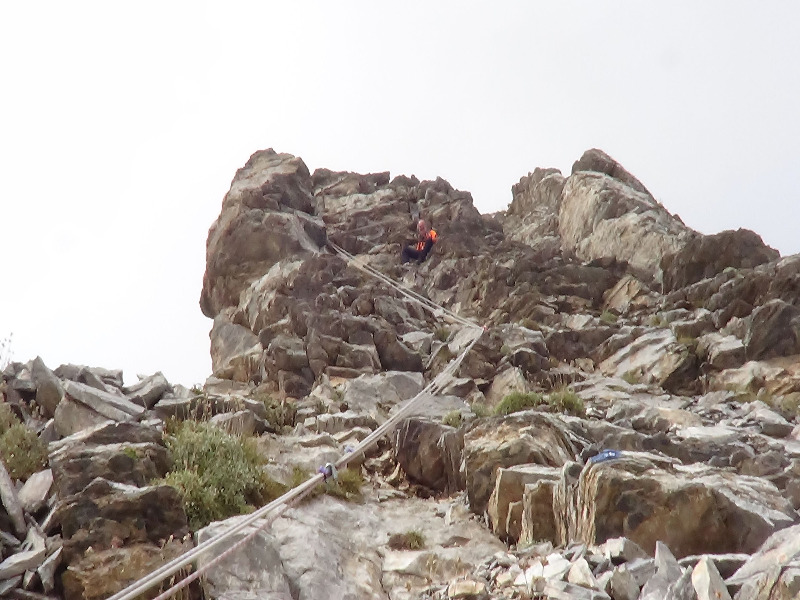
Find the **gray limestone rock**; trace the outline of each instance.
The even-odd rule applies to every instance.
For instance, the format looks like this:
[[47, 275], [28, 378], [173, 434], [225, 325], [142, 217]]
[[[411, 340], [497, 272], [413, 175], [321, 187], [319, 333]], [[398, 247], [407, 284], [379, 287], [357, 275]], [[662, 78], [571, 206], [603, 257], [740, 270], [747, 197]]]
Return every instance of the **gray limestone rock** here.
[[32, 514], [39, 510], [47, 501], [53, 482], [53, 476], [52, 469], [45, 469], [30, 476], [20, 490], [18, 496], [20, 504], [25, 512]]
[[124, 387], [123, 391], [129, 400], [134, 403], [149, 409], [153, 407], [164, 395], [172, 391], [172, 387], [160, 371], [150, 376], [142, 378], [140, 381], [133, 385]]
[[36, 388], [36, 396], [35, 401], [42, 411], [43, 415], [47, 418], [53, 417], [57, 406], [64, 396], [64, 389], [58, 377], [46, 366], [41, 358], [37, 356], [32, 363], [31, 368], [31, 376]]
[[713, 561], [707, 557], [702, 557], [693, 570], [691, 580], [699, 600], [732, 600], [723, 580], [718, 571]]
[[[253, 535], [251, 541], [219, 562], [203, 579], [203, 588], [208, 597], [217, 598], [239, 597], [243, 592], [261, 598], [265, 597], [286, 598], [292, 597], [290, 583], [284, 571], [280, 556], [277, 550], [274, 536], [264, 527], [265, 523], [257, 521], [240, 530], [223, 544], [218, 544], [208, 551], [200, 555], [197, 565], [200, 569], [246, 536]], [[213, 523], [199, 530], [195, 535], [198, 545], [236, 525], [243, 517], [235, 517], [224, 521]]]

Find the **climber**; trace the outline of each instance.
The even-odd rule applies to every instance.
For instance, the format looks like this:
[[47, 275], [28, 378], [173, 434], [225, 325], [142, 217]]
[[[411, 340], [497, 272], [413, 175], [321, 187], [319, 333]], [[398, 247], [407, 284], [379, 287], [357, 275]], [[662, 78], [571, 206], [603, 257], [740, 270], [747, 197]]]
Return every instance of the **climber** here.
[[401, 262], [405, 263], [413, 259], [420, 263], [425, 261], [434, 243], [436, 243], [438, 235], [435, 230], [429, 228], [426, 222], [421, 218], [417, 224], [418, 242], [413, 245], [406, 245], [403, 249], [401, 255]]

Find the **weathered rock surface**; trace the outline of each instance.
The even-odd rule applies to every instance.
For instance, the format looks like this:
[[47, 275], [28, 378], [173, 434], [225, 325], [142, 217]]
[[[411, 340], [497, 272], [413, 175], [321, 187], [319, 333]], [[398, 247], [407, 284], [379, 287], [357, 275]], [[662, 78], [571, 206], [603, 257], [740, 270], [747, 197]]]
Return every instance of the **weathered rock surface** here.
[[556, 417], [541, 413], [526, 411], [476, 424], [465, 432], [463, 463], [468, 496], [471, 509], [479, 514], [485, 510], [496, 481], [498, 467], [508, 467], [530, 463], [552, 467], [559, 467], [574, 457], [578, 452], [575, 439]]
[[578, 540], [588, 544], [600, 543], [611, 537], [626, 536], [648, 551], [652, 551], [657, 541], [663, 542], [679, 557], [700, 553], [754, 552], [769, 535], [794, 523], [797, 519], [797, 513], [773, 485], [759, 478], [733, 475], [727, 472], [698, 465], [685, 466], [668, 461], [651, 454], [625, 452], [619, 458], [587, 465], [575, 482], [562, 479], [554, 508], [558, 524], [559, 542]]
[[668, 292], [688, 286], [699, 281], [713, 277], [727, 268], [752, 268], [779, 258], [779, 253], [765, 245], [760, 237], [755, 232], [745, 229], [741, 229], [734, 231], [729, 230], [713, 235], [701, 235], [693, 238], [679, 251], [663, 256], [660, 266], [663, 273], [663, 291]]

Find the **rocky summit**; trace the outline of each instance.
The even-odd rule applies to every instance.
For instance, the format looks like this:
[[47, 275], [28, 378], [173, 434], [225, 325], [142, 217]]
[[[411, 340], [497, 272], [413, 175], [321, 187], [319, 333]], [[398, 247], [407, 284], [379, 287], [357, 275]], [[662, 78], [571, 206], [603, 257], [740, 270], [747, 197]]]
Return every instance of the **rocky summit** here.
[[[40, 359], [4, 366], [1, 387], [7, 423], [1, 423], [0, 596], [26, 599], [104, 599], [244, 518], [237, 516], [197, 526], [189, 497], [167, 476], [178, 459], [168, 433], [179, 423], [198, 419], [255, 444], [264, 476], [285, 489], [351, 450], [441, 374], [450, 374], [441, 394], [422, 398], [419, 409], [324, 487], [329, 492], [290, 506], [274, 521], [243, 526], [230, 541], [205, 552], [172, 578], [201, 570], [200, 582], [179, 593], [191, 598], [308, 600], [437, 599], [787, 600], [800, 597], [800, 255], [782, 257], [749, 229], [701, 235], [668, 211], [635, 176], [601, 150], [587, 150], [567, 173], [538, 167], [514, 185], [508, 210], [482, 216], [469, 195], [442, 180], [309, 169], [299, 157], [268, 150], [256, 152], [236, 174], [208, 235], [200, 309], [211, 320], [210, 345], [213, 372], [200, 390], [170, 384], [159, 372], [124, 387], [121, 371], [69, 364], [51, 370]], [[401, 263], [401, 249], [416, 239], [419, 218], [439, 234], [427, 261]], [[478, 324], [484, 332], [454, 372], [447, 367], [469, 344], [471, 331], [446, 310]], [[12, 434], [44, 449], [32, 467], [14, 466], [23, 450]], [[338, 489], [347, 474], [358, 475], [356, 489]], [[368, 267], [400, 284], [398, 288], [365, 271]], [[214, 561], [238, 539], [248, 541]], [[251, 498], [240, 513], [264, 504]]]

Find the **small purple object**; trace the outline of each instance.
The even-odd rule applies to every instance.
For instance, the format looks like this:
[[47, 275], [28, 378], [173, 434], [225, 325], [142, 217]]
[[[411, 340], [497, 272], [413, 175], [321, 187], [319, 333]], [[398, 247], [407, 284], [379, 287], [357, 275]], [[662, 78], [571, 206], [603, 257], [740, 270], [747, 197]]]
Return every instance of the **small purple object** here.
[[318, 468], [318, 473], [323, 474], [323, 481], [327, 481], [328, 478], [333, 477], [334, 479], [338, 479], [338, 475], [335, 466], [330, 462]]

